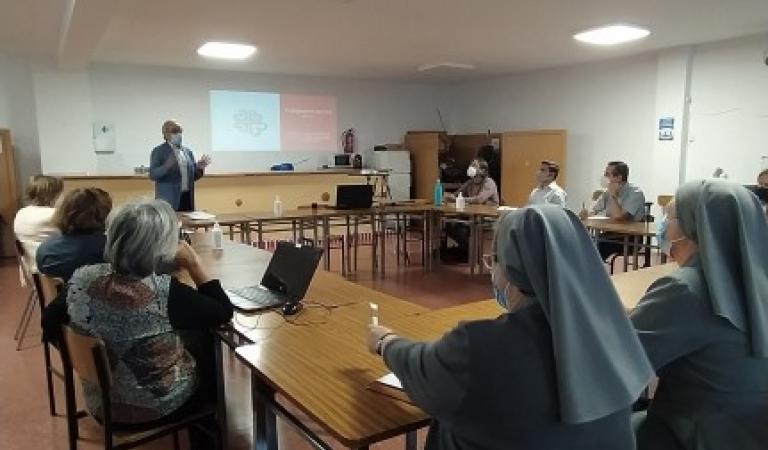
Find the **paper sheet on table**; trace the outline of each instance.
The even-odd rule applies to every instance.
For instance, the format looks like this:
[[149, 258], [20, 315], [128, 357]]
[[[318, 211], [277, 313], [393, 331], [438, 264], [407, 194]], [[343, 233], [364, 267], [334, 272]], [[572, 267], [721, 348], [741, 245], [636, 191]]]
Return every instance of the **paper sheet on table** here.
[[606, 216], [590, 216], [589, 215], [588, 220], [609, 220], [610, 218]]
[[377, 382], [382, 384], [386, 386], [402, 390], [402, 385], [400, 381], [396, 375], [392, 373], [390, 373], [376, 380]]
[[397, 400], [412, 404], [414, 404], [403, 389], [400, 381], [395, 374], [390, 373], [372, 382], [368, 387], [371, 390]]
[[204, 211], [195, 211], [191, 212], [184, 213], [182, 214], [192, 220], [211, 220], [217, 217], [213, 214], [208, 213]]

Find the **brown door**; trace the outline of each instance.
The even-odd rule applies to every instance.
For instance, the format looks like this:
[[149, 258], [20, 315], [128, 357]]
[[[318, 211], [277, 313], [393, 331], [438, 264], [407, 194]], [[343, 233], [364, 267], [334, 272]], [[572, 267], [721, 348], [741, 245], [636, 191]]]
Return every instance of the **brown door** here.
[[12, 223], [18, 208], [18, 198], [16, 186], [16, 175], [14, 154], [11, 139], [10, 131], [5, 129], [0, 129], [0, 256], [10, 256], [14, 255], [12, 231]]
[[526, 206], [530, 194], [535, 185], [535, 174], [539, 168], [541, 160], [551, 160], [557, 162], [560, 166], [560, 172], [557, 182], [561, 187], [566, 187], [566, 138], [567, 134], [565, 130], [534, 130], [532, 131], [506, 132], [502, 137], [502, 177], [501, 196], [506, 205], [517, 207]]

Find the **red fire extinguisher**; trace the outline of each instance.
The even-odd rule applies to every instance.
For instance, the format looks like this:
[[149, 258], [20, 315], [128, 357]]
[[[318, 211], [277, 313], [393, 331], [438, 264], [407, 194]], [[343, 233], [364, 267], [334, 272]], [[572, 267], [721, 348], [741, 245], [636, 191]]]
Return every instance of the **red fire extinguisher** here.
[[355, 132], [353, 128], [350, 128], [341, 133], [341, 144], [343, 152], [344, 153], [350, 154], [355, 152]]

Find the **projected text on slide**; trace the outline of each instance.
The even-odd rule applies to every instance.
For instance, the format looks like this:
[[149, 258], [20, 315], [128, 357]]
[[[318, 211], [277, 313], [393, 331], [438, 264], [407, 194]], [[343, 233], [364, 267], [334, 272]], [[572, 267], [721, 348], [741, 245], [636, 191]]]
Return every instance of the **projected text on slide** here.
[[336, 97], [255, 92], [244, 92], [212, 90], [210, 94], [212, 149], [218, 151], [336, 151], [338, 146], [337, 137]]

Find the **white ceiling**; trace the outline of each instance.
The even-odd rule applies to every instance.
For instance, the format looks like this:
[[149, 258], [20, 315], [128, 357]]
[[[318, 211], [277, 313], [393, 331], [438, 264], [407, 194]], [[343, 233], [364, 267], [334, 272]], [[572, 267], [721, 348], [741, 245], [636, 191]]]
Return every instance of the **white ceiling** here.
[[[211, 68], [273, 73], [416, 80], [469, 79], [612, 58], [677, 46], [768, 32], [768, 0], [0, 0], [0, 52], [53, 56], [64, 67], [79, 67], [98, 61], [152, 65]], [[653, 34], [643, 41], [613, 48], [589, 47], [571, 40], [572, 33], [583, 29], [614, 22], [634, 23], [650, 28]], [[196, 47], [208, 40], [243, 41], [256, 44], [260, 51], [254, 60], [243, 63], [213, 63], [196, 56]], [[418, 73], [417, 66], [442, 62], [470, 64], [477, 68], [470, 72], [452, 70]]]

